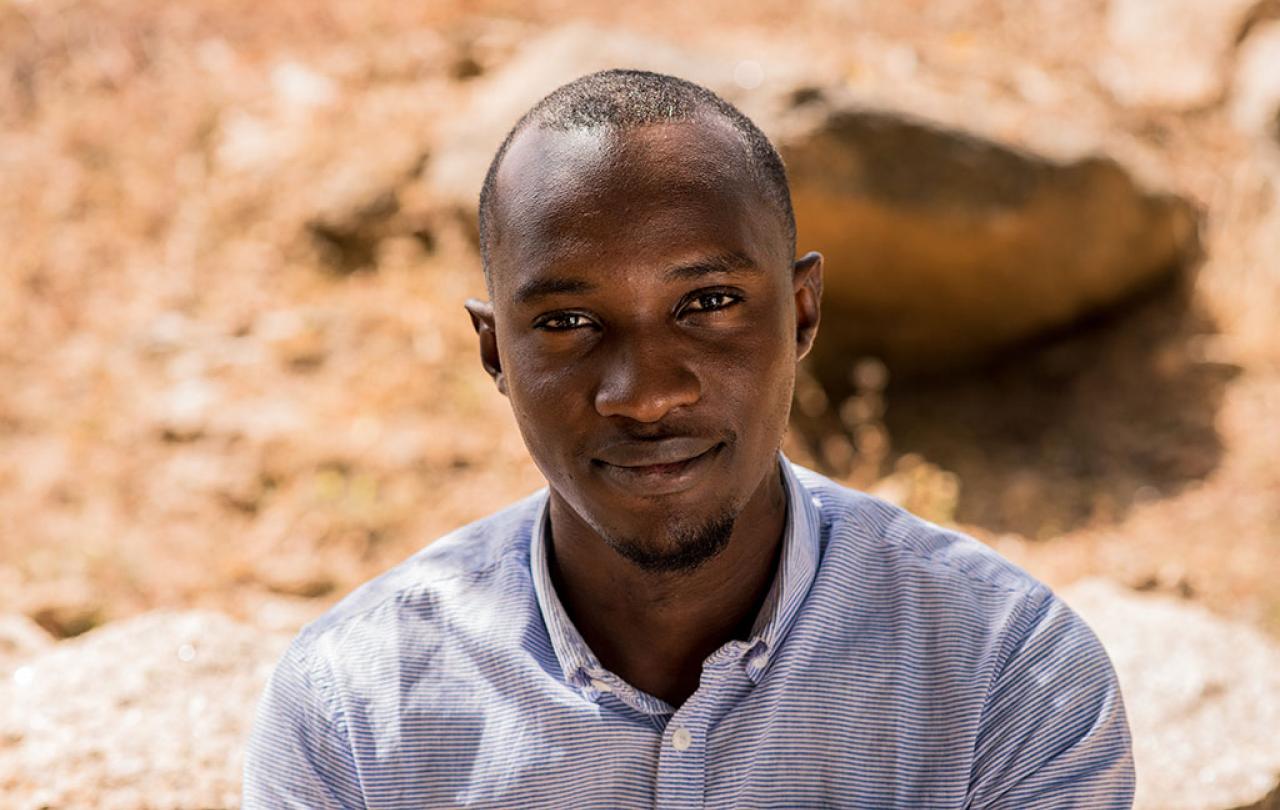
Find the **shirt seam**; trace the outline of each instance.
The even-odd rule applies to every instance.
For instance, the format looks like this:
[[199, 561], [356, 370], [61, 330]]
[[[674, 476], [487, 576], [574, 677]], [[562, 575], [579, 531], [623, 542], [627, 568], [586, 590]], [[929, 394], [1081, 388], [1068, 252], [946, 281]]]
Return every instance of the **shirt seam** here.
[[[314, 689], [326, 712], [324, 721], [343, 741], [357, 780], [357, 787], [360, 793], [362, 804], [367, 807], [363, 775], [360, 770], [360, 764], [355, 754], [354, 741], [344, 711], [336, 706], [331, 689], [319, 675], [320, 673], [313, 647], [308, 646], [302, 652], [303, 673], [309, 685]], [[341, 802], [341, 797], [335, 795]]]
[[[1032, 628], [1020, 628], [1022, 620], [1028, 615], [1034, 615], [1047, 605], [1052, 595], [1043, 585], [1027, 594], [1028, 598], [1019, 603], [1016, 615], [1010, 618], [1000, 636], [1001, 653], [997, 663], [988, 679], [987, 687], [984, 691], [984, 710], [999, 679], [1004, 673], [1015, 654], [1025, 641], [1024, 634]], [[1036, 591], [1042, 591], [1037, 594], [1040, 599], [1031, 599], [1032, 594]], [[1020, 634], [1016, 639], [1011, 639], [1015, 632]]]
[[[980, 743], [992, 696], [1006, 670], [1026, 640], [1026, 636], [1034, 626], [1022, 627], [1023, 618], [1040, 613], [1055, 596], [1044, 585], [1038, 585], [1027, 592], [1027, 598], [1020, 602], [1016, 614], [1010, 618], [1000, 635], [1000, 654], [988, 677], [981, 707], [975, 728], [975, 735], [970, 773], [970, 790], [972, 790], [974, 778], [978, 764], [978, 747]], [[1032, 594], [1038, 595], [1040, 599], [1032, 599]], [[972, 798], [971, 792], [968, 798]]]

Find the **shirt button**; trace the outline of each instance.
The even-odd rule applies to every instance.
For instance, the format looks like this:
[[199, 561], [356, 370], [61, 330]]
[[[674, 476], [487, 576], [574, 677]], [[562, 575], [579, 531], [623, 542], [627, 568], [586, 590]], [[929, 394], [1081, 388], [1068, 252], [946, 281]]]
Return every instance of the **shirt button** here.
[[767, 653], [759, 653], [750, 660], [750, 665], [757, 669], [763, 669], [767, 664], [769, 659]]
[[672, 735], [672, 744], [676, 751], [685, 751], [692, 745], [692, 735], [686, 728], [677, 728]]
[[591, 682], [591, 686], [597, 691], [603, 693], [608, 693], [612, 691], [612, 687], [607, 683], [598, 679], [593, 679]]

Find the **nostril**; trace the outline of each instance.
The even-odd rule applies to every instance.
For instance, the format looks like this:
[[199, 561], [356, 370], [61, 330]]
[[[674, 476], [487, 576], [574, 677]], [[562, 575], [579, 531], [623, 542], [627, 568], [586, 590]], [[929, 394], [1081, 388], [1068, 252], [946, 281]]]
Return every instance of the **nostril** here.
[[599, 387], [595, 399], [596, 410], [603, 416], [621, 416], [645, 423], [661, 421], [672, 410], [694, 404], [700, 399], [700, 386], [691, 374], [682, 372], [675, 374], [669, 373], [655, 377], [633, 378], [623, 381], [615, 381]]
[[596, 396], [596, 409], [603, 416], [621, 416], [640, 422], [649, 423], [660, 421], [678, 404], [677, 400], [662, 394], [639, 392], [621, 394], [612, 392]]

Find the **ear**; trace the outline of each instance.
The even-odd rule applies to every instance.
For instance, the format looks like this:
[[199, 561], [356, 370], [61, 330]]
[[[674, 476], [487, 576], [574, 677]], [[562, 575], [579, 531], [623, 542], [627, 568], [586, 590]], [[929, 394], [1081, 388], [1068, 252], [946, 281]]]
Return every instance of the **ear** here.
[[797, 361], [803, 358], [809, 353], [816, 336], [820, 319], [820, 309], [823, 286], [823, 257], [818, 252], [809, 252], [795, 262], [793, 268], [793, 285], [796, 314]]
[[472, 298], [464, 303], [478, 337], [481, 361], [485, 370], [493, 379], [499, 392], [505, 396], [507, 395], [507, 388], [498, 351], [494, 313], [492, 303]]

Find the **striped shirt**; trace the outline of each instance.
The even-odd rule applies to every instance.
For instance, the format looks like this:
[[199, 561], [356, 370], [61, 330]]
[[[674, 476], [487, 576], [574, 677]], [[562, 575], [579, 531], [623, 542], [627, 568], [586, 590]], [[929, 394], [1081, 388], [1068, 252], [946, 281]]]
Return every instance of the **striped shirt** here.
[[279, 663], [260, 703], [247, 754], [243, 797], [246, 808], [424, 808], [428, 807], [665, 808], [825, 807], [996, 808], [1130, 807], [1134, 783], [1129, 734], [1117, 681], [1105, 652], [1087, 626], [1048, 589], [980, 543], [780, 459], [789, 500], [778, 573], [748, 639], [729, 641], [704, 661], [698, 689], [678, 708], [633, 687], [602, 666], [567, 616], [549, 577], [544, 533], [548, 500], [546, 490], [453, 533], [356, 591], [300, 633]]

